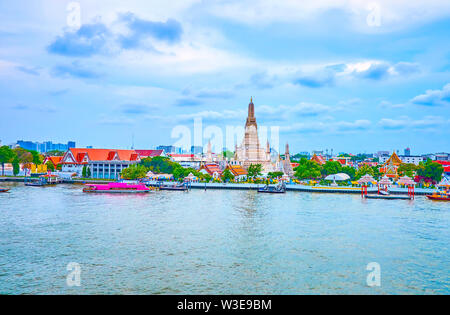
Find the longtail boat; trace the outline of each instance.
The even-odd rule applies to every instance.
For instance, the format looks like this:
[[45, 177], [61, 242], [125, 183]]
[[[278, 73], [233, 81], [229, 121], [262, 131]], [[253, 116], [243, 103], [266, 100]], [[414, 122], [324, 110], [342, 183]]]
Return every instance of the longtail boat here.
[[90, 193], [148, 193], [152, 190], [143, 184], [139, 184], [117, 183], [109, 183], [107, 184], [86, 184], [84, 188], [83, 187], [83, 192]]
[[427, 198], [431, 200], [438, 201], [450, 201], [450, 193], [446, 192], [436, 192], [431, 195], [426, 195]]

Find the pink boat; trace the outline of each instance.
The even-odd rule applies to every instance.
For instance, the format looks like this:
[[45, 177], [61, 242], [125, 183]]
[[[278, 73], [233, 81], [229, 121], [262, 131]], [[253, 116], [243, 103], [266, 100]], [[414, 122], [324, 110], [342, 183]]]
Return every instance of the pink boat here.
[[83, 187], [83, 192], [94, 193], [147, 193], [151, 190], [143, 184], [139, 184], [117, 183], [109, 183], [107, 184], [86, 184], [84, 189]]

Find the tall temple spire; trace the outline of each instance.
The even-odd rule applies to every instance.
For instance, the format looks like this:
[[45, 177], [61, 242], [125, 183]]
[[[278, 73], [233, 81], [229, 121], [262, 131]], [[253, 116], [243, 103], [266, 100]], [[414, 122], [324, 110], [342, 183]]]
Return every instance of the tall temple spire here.
[[294, 172], [292, 167], [290, 158], [289, 147], [288, 143], [286, 143], [285, 153], [285, 157], [283, 165], [284, 171], [284, 173], [291, 177], [294, 175]]
[[248, 107], [248, 115], [247, 119], [246, 126], [253, 125], [257, 126], [256, 121], [254, 109], [254, 105], [252, 101], [252, 96]]
[[207, 153], [207, 159], [206, 157], [207, 162], [213, 162], [212, 149], [211, 145], [211, 141], [209, 140], [208, 144]]

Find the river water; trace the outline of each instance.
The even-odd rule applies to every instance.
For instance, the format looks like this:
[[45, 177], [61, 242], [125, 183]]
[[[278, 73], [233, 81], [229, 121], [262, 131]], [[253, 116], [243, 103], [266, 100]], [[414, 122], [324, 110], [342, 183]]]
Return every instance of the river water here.
[[[0, 294], [316, 294], [423, 294], [450, 294], [450, 203], [428, 201], [422, 196], [413, 201], [397, 200], [362, 200], [359, 195], [288, 192], [284, 194], [259, 194], [253, 191], [195, 190], [188, 192], [154, 192], [146, 195], [98, 194], [82, 194], [80, 185], [61, 185], [54, 187], [26, 187], [19, 183], [1, 185], [11, 187], [11, 192], [0, 194]], [[370, 262], [377, 262], [381, 269], [381, 286], [368, 287], [366, 280], [369, 271], [365, 269]], [[80, 265], [80, 286], [68, 286], [66, 279], [69, 273], [67, 266], [71, 261]]]

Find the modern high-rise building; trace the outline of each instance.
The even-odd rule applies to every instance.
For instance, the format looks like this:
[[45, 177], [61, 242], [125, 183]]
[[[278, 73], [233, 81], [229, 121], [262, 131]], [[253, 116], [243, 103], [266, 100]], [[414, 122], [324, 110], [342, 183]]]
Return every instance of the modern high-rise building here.
[[404, 156], [410, 156], [411, 155], [411, 151], [409, 147], [405, 148], [404, 152]]
[[37, 151], [38, 149], [38, 144], [34, 142], [30, 141], [18, 140], [17, 142], [17, 146], [19, 146], [24, 149], [29, 150]]
[[181, 154], [183, 150], [181, 149], [183, 148], [176, 147], [172, 145], [160, 145], [155, 148], [158, 150], [163, 150], [165, 154]]
[[202, 154], [203, 152], [203, 147], [201, 146], [191, 146], [191, 154]]
[[64, 152], [76, 146], [76, 144], [74, 141], [70, 141], [66, 144], [58, 143], [54, 143], [51, 141], [46, 141], [41, 143], [37, 142], [19, 140], [16, 145], [21, 147], [27, 150], [32, 150], [37, 151], [41, 153], [44, 153], [57, 150], [58, 151], [64, 151]]

